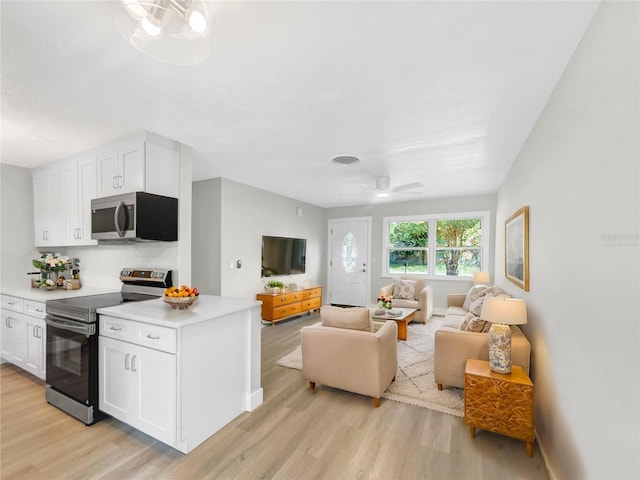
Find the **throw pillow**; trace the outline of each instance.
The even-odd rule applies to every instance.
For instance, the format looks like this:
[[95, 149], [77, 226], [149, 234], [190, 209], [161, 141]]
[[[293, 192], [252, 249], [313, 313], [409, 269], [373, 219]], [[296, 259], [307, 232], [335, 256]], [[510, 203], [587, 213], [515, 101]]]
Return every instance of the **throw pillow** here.
[[465, 310], [469, 311], [471, 303], [478, 299], [482, 297], [491, 291], [491, 287], [489, 287], [482, 285], [474, 286], [467, 292], [463, 306]]
[[487, 321], [483, 320], [471, 313], [468, 313], [464, 318], [460, 326], [460, 330], [469, 331], [479, 333], [484, 333], [488, 332], [491, 324]]
[[393, 292], [393, 298], [404, 299], [415, 299], [415, 291], [416, 281], [410, 280], [394, 279]]
[[489, 296], [490, 295], [486, 295], [484, 296], [479, 298], [475, 300], [470, 304], [469, 309], [468, 311], [472, 314], [478, 317], [482, 316], [481, 315], [482, 306], [485, 298]]
[[365, 331], [369, 332], [373, 331], [369, 308], [359, 307], [346, 308], [326, 305], [321, 307], [320, 312], [322, 323], [325, 326]]

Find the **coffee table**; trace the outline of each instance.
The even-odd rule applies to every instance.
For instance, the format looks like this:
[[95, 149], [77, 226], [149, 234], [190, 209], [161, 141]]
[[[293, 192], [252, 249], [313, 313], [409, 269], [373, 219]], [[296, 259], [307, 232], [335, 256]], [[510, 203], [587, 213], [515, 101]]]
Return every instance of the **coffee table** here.
[[392, 311], [399, 311], [402, 313], [397, 316], [391, 316], [385, 313], [381, 315], [374, 314], [378, 307], [370, 307], [371, 317], [375, 319], [383, 320], [387, 321], [392, 320], [396, 321], [398, 328], [398, 334], [397, 336], [398, 340], [407, 340], [407, 329], [408, 323], [414, 320], [416, 309], [406, 308], [393, 308]]

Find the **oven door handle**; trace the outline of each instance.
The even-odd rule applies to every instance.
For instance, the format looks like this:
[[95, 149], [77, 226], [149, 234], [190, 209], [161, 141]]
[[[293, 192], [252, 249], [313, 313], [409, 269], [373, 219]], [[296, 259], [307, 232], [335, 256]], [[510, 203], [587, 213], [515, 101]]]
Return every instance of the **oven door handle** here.
[[95, 334], [95, 324], [78, 324], [74, 322], [67, 321], [63, 319], [48, 316], [44, 319], [47, 325], [76, 333], [84, 334], [87, 338]]

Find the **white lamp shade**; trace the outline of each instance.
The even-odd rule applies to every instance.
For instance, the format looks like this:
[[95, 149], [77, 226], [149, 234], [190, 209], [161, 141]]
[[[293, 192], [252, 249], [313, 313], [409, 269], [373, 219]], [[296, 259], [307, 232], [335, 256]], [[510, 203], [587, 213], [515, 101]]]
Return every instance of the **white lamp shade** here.
[[483, 272], [478, 272], [474, 273], [472, 280], [474, 284], [489, 284], [490, 282], [490, 277], [488, 272], [485, 272], [481, 271]]
[[481, 311], [481, 319], [494, 323], [508, 325], [519, 325], [527, 323], [526, 305], [524, 300], [512, 298], [486, 297]]

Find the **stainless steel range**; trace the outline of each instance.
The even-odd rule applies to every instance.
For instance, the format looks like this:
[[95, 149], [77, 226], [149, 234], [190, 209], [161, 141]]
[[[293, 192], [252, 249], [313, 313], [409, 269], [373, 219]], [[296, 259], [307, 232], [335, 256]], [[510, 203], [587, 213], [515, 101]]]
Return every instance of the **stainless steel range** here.
[[99, 411], [98, 398], [98, 327], [99, 317], [95, 311], [100, 308], [117, 305], [125, 302], [150, 300], [162, 296], [165, 288], [172, 286], [172, 271], [168, 269], [150, 268], [126, 268], [121, 270], [120, 277], [122, 287], [120, 292], [52, 300], [46, 302], [47, 341], [46, 346], [46, 398], [48, 402], [89, 425], [107, 416]]

